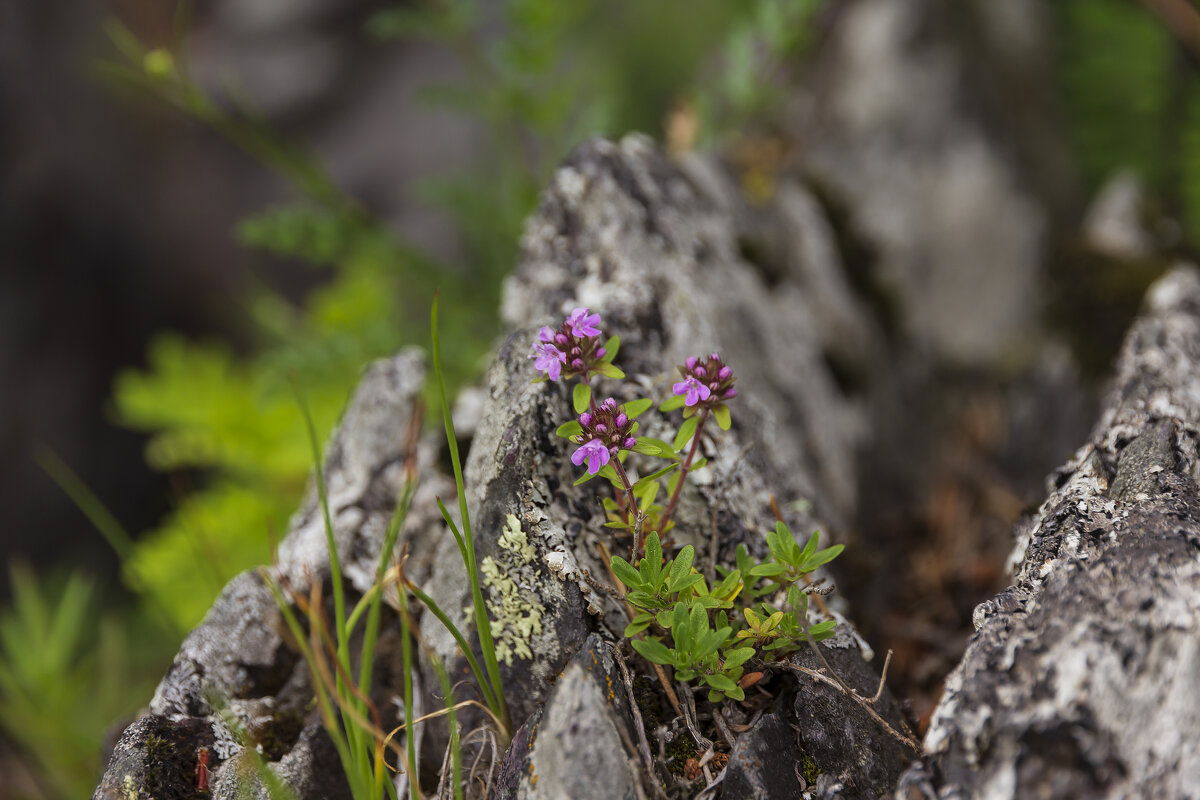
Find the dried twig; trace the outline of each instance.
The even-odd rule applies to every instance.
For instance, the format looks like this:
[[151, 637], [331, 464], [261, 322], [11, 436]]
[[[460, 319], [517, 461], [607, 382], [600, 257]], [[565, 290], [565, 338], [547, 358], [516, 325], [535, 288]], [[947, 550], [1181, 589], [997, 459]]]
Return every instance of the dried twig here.
[[701, 750], [709, 750], [713, 748], [713, 742], [699, 732], [696, 720], [696, 709], [693, 691], [687, 683], [679, 683], [683, 700], [682, 707], [683, 711], [682, 715], [689, 731]]
[[724, 739], [731, 749], [734, 748], [735, 740], [728, 724], [723, 715], [723, 706], [714, 707], [713, 719], [716, 726]]
[[798, 665], [785, 662], [780, 662], [783, 667], [806, 675], [842, 691], [859, 705], [893, 737], [919, 754], [921, 750], [919, 743], [911, 737], [899, 731], [880, 715], [867, 700], [850, 689], [842, 682], [829, 677], [822, 672]]
[[880, 698], [884, 689], [888, 670], [893, 653], [893, 651], [889, 648], [886, 655], [879, 683], [875, 694], [869, 702], [872, 704], [876, 703]]
[[653, 762], [645, 732], [644, 722], [633, 691], [631, 674], [617, 644], [608, 641], [608, 645], [620, 669], [637, 731], [641, 753], [646, 763], [647, 770], [653, 773]]

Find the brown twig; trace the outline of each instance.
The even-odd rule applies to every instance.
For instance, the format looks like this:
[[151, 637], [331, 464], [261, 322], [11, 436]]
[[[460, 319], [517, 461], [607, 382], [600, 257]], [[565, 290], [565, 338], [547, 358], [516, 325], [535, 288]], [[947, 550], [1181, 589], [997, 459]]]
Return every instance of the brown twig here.
[[881, 696], [884, 689], [888, 670], [893, 653], [893, 651], [889, 648], [886, 655], [879, 683], [875, 694], [869, 702], [873, 704], [877, 702]]
[[696, 718], [695, 701], [693, 691], [687, 683], [680, 682], [680, 689], [684, 700], [683, 707], [683, 716], [686, 726], [701, 750], [712, 750], [713, 742], [699, 732]]
[[651, 785], [656, 789], [656, 794], [666, 797], [657, 781], [653, 759], [650, 752], [649, 745], [645, 732], [645, 725], [633, 691], [631, 675], [619, 648], [615, 643], [609, 642], [608, 646], [612, 652], [621, 672], [634, 720], [639, 743], [640, 750]]

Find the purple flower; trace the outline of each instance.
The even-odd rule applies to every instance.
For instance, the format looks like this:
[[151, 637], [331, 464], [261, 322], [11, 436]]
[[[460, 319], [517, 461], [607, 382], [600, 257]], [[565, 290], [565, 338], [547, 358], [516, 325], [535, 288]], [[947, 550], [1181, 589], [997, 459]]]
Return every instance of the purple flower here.
[[693, 406], [710, 397], [711, 393], [710, 389], [694, 377], [690, 376], [683, 381], [673, 384], [673, 393], [676, 395], [685, 395], [685, 406]]
[[562, 367], [566, 362], [566, 355], [556, 348], [552, 342], [542, 341], [534, 345], [535, 353], [529, 357], [536, 359], [535, 368], [544, 373], [549, 380], [558, 380], [561, 374]]
[[588, 308], [582, 307], [573, 310], [557, 329], [546, 326], [540, 327], [532, 358], [536, 358], [535, 367], [551, 380], [567, 379], [579, 376], [586, 378], [601, 365], [606, 352], [600, 341], [601, 330], [596, 326], [601, 320], [600, 314], [590, 314]]
[[608, 447], [598, 439], [591, 439], [579, 447], [571, 457], [572, 462], [578, 466], [582, 465], [586, 459], [588, 472], [595, 475], [610, 461], [611, 455]]
[[597, 326], [601, 321], [600, 314], [589, 314], [589, 309], [585, 307], [580, 307], [574, 309], [567, 317], [565, 323], [571, 334], [577, 337], [599, 336], [601, 332]]

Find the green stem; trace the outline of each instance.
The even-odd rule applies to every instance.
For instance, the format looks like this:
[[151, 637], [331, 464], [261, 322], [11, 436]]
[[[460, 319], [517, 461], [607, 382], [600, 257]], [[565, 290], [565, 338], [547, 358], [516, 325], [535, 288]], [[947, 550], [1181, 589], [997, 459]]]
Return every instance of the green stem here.
[[438, 296], [435, 292], [431, 315], [431, 332], [434, 370], [439, 392], [444, 423], [458, 497], [462, 526], [464, 559], [470, 584], [477, 631], [480, 638], [481, 649], [491, 686], [501, 713], [499, 717], [506, 729], [503, 733], [507, 736], [510, 723], [488, 615], [481, 589], [468, 510], [463, 473], [441, 365], [439, 336], [437, 328], [438, 310]]
[[700, 413], [699, 421], [693, 434], [691, 446], [687, 456], [681, 467], [681, 473], [663, 516], [660, 525], [660, 529], [665, 532], [675, 509], [690, 467], [696, 454], [702, 431], [708, 415], [707, 409], [703, 409]]
[[632, 512], [634, 521], [632, 560], [636, 561], [641, 544], [642, 530], [645, 516], [638, 507], [631, 483], [619, 458], [614, 458], [609, 462], [614, 465], [615, 470], [622, 482], [629, 505], [627, 510]]

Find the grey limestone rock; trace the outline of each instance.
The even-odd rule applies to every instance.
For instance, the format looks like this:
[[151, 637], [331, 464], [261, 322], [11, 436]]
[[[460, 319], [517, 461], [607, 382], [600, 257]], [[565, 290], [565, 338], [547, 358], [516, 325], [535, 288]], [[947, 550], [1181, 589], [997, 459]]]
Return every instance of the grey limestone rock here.
[[[260, 574], [248, 571], [230, 581], [201, 624], [189, 634], [151, 701], [148, 715], [128, 728], [116, 748], [96, 796], [111, 796], [112, 791], [140, 790], [156, 797], [174, 796], [154, 791], [154, 774], [185, 773], [194, 794], [197, 747], [209, 747], [210, 782], [218, 796], [236, 796], [240, 744], [221, 719], [223, 712], [234, 718], [264, 744], [264, 754], [302, 798], [335, 797], [346, 789], [338, 761], [317, 716], [308, 709], [312, 695], [307, 666], [285, 639], [283, 619]], [[407, 428], [425, 373], [421, 354], [412, 348], [373, 365], [365, 374], [328, 449], [325, 470], [337, 543], [351, 591], [365, 591], [370, 584], [384, 533], [402, 483]], [[329, 577], [329, 563], [324, 531], [315, 491], [311, 492], [281, 547], [272, 574], [297, 590]], [[446, 480], [427, 471], [418, 500], [424, 505], [407, 519], [405, 533], [420, 561], [428, 562], [433, 549], [426, 534], [434, 518], [432, 492], [446, 493]], [[152, 750], [158, 753], [159, 769], [149, 773], [138, 766]], [[432, 463], [432, 448], [425, 443], [420, 462]], [[155, 745], [163, 741], [187, 743], [165, 750]]]
[[[475, 436], [466, 472], [471, 512], [480, 557], [498, 559], [518, 581], [518, 590], [502, 589], [502, 595], [531, 604], [519, 613], [537, 620], [522, 654], [514, 636], [504, 682], [517, 725], [558, 689], [552, 682], [592, 631], [616, 638], [626, 623], [618, 606], [592, 583], [607, 580], [600, 549], [630, 546], [598, 533], [604, 520], [595, 484], [574, 489], [569, 443], [554, 436], [554, 428], [572, 417], [565, 388], [556, 383], [536, 383], [529, 359], [536, 326], [581, 305], [603, 314], [605, 333], [621, 335], [619, 363], [629, 380], [602, 384], [599, 395], [667, 397], [675, 366], [691, 354], [717, 351], [736, 368], [739, 389], [732, 430], [706, 441], [702, 451], [712, 460], [681, 501], [675, 540], [694, 544], [702, 558], [728, 565], [738, 542], [762, 554], [767, 530], [774, 526], [769, 500], [773, 493], [786, 502], [793, 531], [820, 529], [836, 540], [854, 502], [853, 452], [862, 432], [860, 410], [838, 390], [822, 359], [822, 344], [801, 276], [770, 285], [737, 251], [738, 229], [728, 208], [739, 202], [736, 189], [716, 169], [680, 168], [640, 136], [618, 142], [593, 141], [583, 145], [557, 173], [525, 231], [522, 260], [506, 286], [503, 314], [510, 324], [523, 327], [501, 347], [488, 377], [488, 409]], [[854, 702], [836, 691], [826, 699], [821, 719], [783, 714], [802, 739], [811, 725], [843, 724]], [[875, 744], [890, 735], [874, 721], [857, 746], [874, 748], [895, 777], [911, 757]], [[519, 556], [499, 542], [504, 530], [519, 530], [531, 549]], [[794, 783], [795, 763], [782, 755], [768, 766]], [[457, 591], [444, 606], [464, 605], [463, 586], [451, 579], [441, 589]], [[847, 762], [844, 776], [855, 786], [866, 786], [866, 774]], [[644, 432], [664, 437], [666, 429], [647, 414]], [[856, 643], [844, 655], [868, 672]], [[783, 682], [806, 683], [812, 678], [788, 675]], [[496, 609], [510, 614], [514, 603], [502, 603]]]
[[1143, 315], [1127, 336], [1104, 411], [1088, 443], [1051, 478], [1049, 498], [1021, 525], [1014, 560], [1015, 586], [976, 611], [977, 632], [960, 665], [950, 677], [925, 741], [937, 784], [945, 794], [979, 797], [1195, 797], [1200, 779], [1200, 503], [1197, 438], [1200, 433], [1200, 274], [1185, 266], [1168, 274], [1149, 291]]

